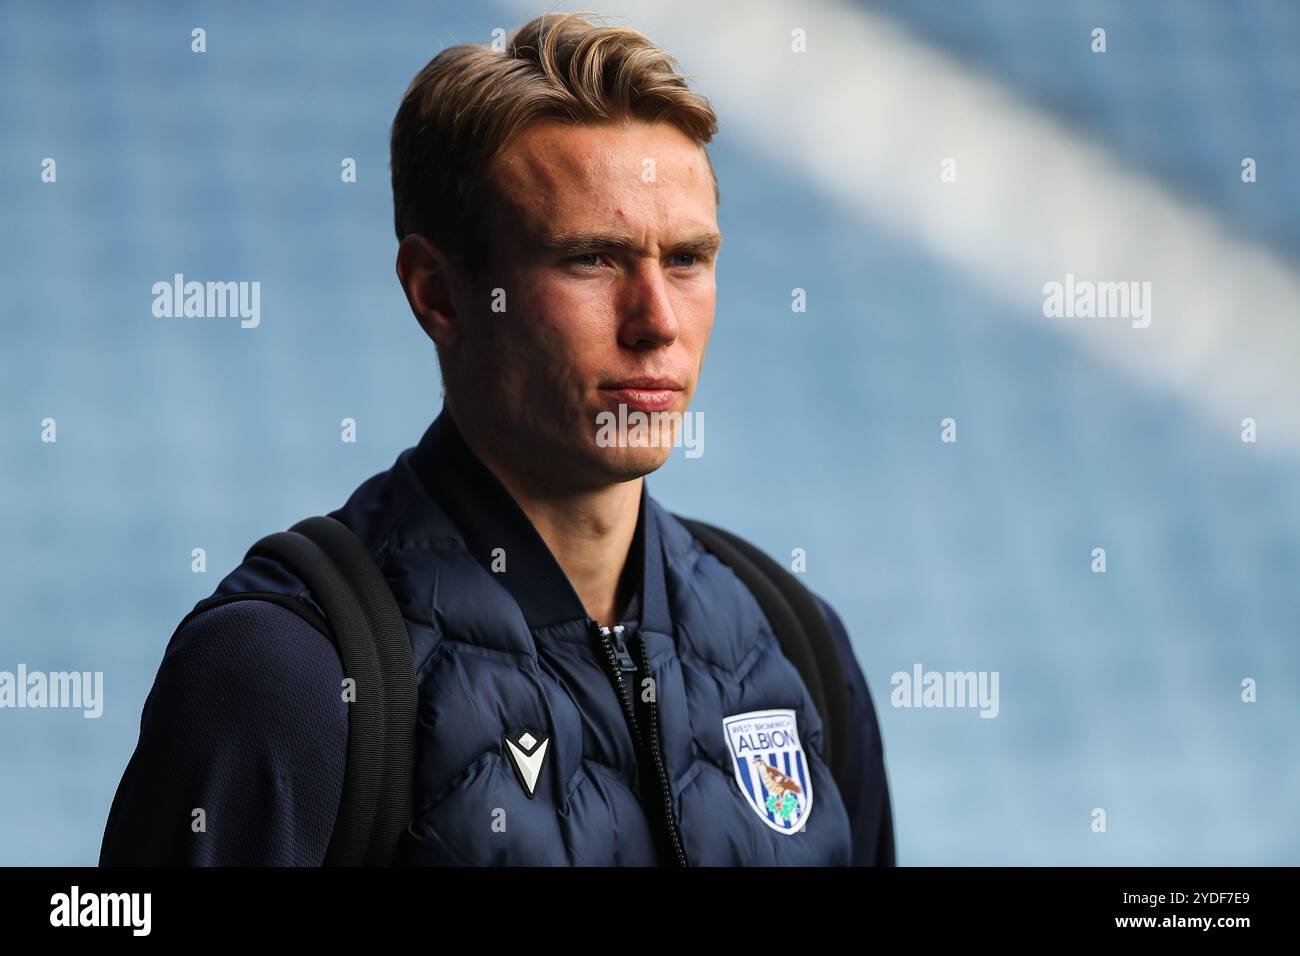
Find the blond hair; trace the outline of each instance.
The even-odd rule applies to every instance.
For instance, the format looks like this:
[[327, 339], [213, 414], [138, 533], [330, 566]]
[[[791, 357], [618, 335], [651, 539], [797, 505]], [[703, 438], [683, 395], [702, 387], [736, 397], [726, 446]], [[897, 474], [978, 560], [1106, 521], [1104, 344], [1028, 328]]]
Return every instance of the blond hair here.
[[[412, 233], [426, 236], [472, 275], [489, 250], [484, 228], [488, 164], [528, 123], [544, 118], [580, 124], [596, 124], [634, 119], [672, 123], [702, 147], [717, 133], [717, 119], [706, 98], [690, 90], [676, 68], [676, 59], [631, 28], [597, 25], [584, 13], [539, 16], [517, 29], [502, 53], [482, 44], [460, 44], [441, 51], [416, 76], [405, 93], [391, 128], [391, 164], [395, 232], [399, 240]], [[714, 175], [715, 199], [720, 196]]]

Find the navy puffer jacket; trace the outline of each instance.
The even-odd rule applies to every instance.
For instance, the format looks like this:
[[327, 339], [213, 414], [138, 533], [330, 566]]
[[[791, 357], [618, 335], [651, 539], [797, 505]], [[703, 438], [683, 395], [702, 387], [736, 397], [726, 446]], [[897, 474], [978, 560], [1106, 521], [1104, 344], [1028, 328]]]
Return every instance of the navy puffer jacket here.
[[[843, 653], [860, 737], [852, 743], [861, 784], [846, 802], [822, 757], [822, 722], [797, 671], [786, 658], [755, 599], [737, 578], [644, 490], [631, 557], [638, 590], [618, 629], [602, 628], [592, 620], [544, 542], [507, 492], [466, 445], [445, 408], [415, 447], [402, 452], [393, 467], [363, 483], [333, 516], [355, 531], [376, 558], [406, 620], [418, 682], [415, 814], [398, 849], [401, 863], [451, 865], [833, 865], [893, 862], [892, 830], [879, 734], [864, 683], [837, 617], [824, 602]], [[306, 694], [319, 695], [320, 724], [297, 731], [312, 747], [251, 756], [265, 765], [236, 771], [251, 776], [317, 762], [315, 779], [329, 799], [313, 799], [287, 852], [280, 832], [276, 854], [251, 861], [209, 839], [206, 851], [172, 851], [168, 862], [320, 862], [337, 807], [346, 738], [346, 706], [339, 701], [337, 660]], [[114, 804], [100, 862], [141, 862], [136, 845], [168, 801], [221, 800], [210, 785], [186, 797], [173, 791], [184, 783], [147, 782], [150, 749], [177, 753], [185, 743], [148, 739], [147, 726], [183, 704], [180, 678], [164, 681], [167, 658], [146, 708], [140, 743]], [[215, 594], [275, 591], [320, 612], [304, 584], [271, 559], [255, 556], [223, 579]], [[206, 612], [175, 635], [168, 660], [221, 627], [218, 619], [266, 602], [241, 602]], [[131, 788], [149, 791], [152, 810], [131, 809]], [[186, 835], [161, 844], [202, 845], [206, 835]]]

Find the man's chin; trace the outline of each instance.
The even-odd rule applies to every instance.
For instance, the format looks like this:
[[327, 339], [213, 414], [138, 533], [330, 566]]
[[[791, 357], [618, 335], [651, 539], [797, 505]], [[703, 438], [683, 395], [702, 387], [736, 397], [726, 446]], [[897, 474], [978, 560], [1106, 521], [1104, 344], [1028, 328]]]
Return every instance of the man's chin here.
[[601, 461], [602, 470], [609, 476], [611, 482], [631, 481], [645, 476], [659, 469], [666, 461], [671, 451], [671, 447], [612, 447], [596, 449]]

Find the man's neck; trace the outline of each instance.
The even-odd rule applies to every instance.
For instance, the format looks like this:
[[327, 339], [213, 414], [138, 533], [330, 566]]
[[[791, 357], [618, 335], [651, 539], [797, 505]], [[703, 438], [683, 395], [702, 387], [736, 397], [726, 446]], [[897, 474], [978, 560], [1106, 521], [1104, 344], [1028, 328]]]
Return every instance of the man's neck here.
[[591, 490], [569, 493], [538, 489], [509, 470], [487, 450], [462, 433], [467, 445], [502, 484], [529, 519], [561, 567], [588, 613], [600, 624], [617, 624], [636, 590], [635, 563], [629, 558], [636, 529], [644, 480], [640, 478]]

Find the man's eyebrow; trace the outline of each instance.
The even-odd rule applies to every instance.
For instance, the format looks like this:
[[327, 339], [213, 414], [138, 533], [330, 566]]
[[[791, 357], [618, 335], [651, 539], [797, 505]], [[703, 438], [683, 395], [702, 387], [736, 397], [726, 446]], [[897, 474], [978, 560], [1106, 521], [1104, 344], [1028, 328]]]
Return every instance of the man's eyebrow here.
[[[539, 242], [542, 247], [551, 251], [573, 255], [581, 255], [610, 250], [634, 251], [638, 248], [637, 243], [628, 236], [612, 234], [566, 233], [552, 233], [541, 236]], [[722, 245], [722, 237], [719, 233], [707, 232], [682, 239], [669, 245], [669, 251], [674, 253], [685, 252], [703, 255], [715, 253]]]

